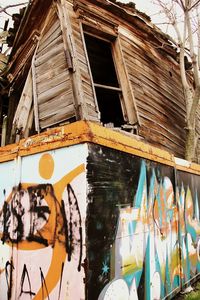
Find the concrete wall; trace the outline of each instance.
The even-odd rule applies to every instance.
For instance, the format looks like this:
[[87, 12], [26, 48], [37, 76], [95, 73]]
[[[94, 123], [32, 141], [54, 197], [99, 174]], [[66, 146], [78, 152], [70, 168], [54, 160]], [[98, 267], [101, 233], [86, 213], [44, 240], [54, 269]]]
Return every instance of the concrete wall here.
[[88, 276], [88, 298], [103, 300], [113, 299], [134, 300], [140, 299], [153, 300], [163, 299], [168, 295], [178, 292], [182, 286], [199, 274], [200, 270], [200, 240], [199, 204], [200, 194], [199, 176], [176, 170], [175, 168], [157, 163], [118, 151], [98, 146], [91, 146], [90, 151], [87, 176], [90, 188], [87, 219], [89, 224], [87, 228], [89, 265]]
[[47, 299], [84, 299], [84, 270], [81, 264], [85, 258], [85, 232], [84, 228], [86, 212], [86, 183], [85, 166], [87, 151], [87, 145], [77, 145], [70, 147], [28, 156], [0, 164], [0, 284], [0, 300], [17, 299], [23, 300], [32, 299], [36, 300]]
[[82, 299], [97, 300], [157, 300], [176, 293], [200, 273], [200, 233], [199, 210], [200, 189], [199, 175], [179, 170], [182, 168], [164, 164], [107, 147], [88, 143], [83, 143], [17, 158], [0, 164], [0, 300], [25, 300], [29, 299], [36, 300], [78, 300]]

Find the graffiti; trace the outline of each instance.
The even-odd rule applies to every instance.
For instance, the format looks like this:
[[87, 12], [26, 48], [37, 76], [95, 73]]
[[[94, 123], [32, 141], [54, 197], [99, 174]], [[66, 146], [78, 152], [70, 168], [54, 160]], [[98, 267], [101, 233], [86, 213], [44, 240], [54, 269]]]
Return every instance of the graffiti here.
[[[119, 286], [119, 279], [122, 286], [128, 291], [123, 299], [133, 299], [138, 298], [137, 289], [139, 287], [144, 267], [145, 269], [145, 279], [151, 290], [146, 292], [145, 299], [162, 299], [165, 292], [163, 288], [168, 281], [168, 293], [178, 286], [179, 282], [176, 277], [179, 266], [178, 249], [178, 237], [177, 232], [178, 226], [177, 222], [178, 218], [178, 213], [175, 202], [173, 186], [169, 178], [165, 176], [159, 183], [153, 168], [150, 179], [149, 186], [147, 186], [147, 172], [144, 160], [141, 166], [138, 185], [132, 207], [128, 205], [126, 208], [120, 208], [118, 227], [114, 244], [115, 246], [115, 275], [113, 281], [108, 286], [103, 298], [101, 293], [100, 299], [111, 299], [109, 291], [117, 289], [115, 299], [120, 299], [118, 290]], [[168, 267], [170, 272], [165, 272]], [[157, 258], [153, 261], [151, 257]], [[123, 284], [121, 277], [123, 275]]]
[[[45, 299], [47, 296], [48, 300], [50, 300], [49, 298], [49, 294], [46, 283], [44, 275], [41, 268], [40, 269], [41, 282], [42, 292], [42, 299]], [[46, 294], [44, 292], [45, 290]]]
[[65, 240], [66, 250], [68, 254], [68, 259], [70, 262], [71, 258], [72, 252], [78, 247], [80, 253], [79, 256], [78, 270], [80, 271], [82, 258], [82, 232], [81, 217], [77, 199], [75, 194], [70, 184], [68, 184], [63, 194], [63, 199], [61, 202], [61, 210], [63, 217], [65, 233]]
[[[41, 177], [40, 183], [27, 183], [23, 181], [15, 187], [9, 193], [8, 188], [2, 188], [4, 201], [1, 205], [0, 216], [0, 254], [2, 258], [2, 262], [0, 265], [0, 299], [30, 299], [34, 300], [53, 299], [64, 299], [69, 292], [72, 296], [75, 292], [74, 286], [75, 282], [70, 283], [68, 272], [72, 274], [78, 272], [76, 276], [79, 281], [79, 285], [83, 284], [83, 278], [84, 270], [81, 270], [83, 254], [83, 234], [82, 225], [83, 203], [80, 208], [80, 198], [83, 194], [79, 187], [84, 186], [85, 182], [80, 181], [84, 173], [84, 165], [83, 163], [71, 169], [68, 173], [64, 173], [64, 167], [60, 179], [55, 172], [56, 165], [52, 155], [46, 153], [39, 156], [38, 170]], [[50, 180], [53, 176], [57, 176], [58, 180], [51, 183], [43, 183], [41, 179]], [[11, 258], [3, 265], [3, 254]], [[77, 288], [77, 294], [82, 297], [82, 287]], [[7, 292], [2, 284], [6, 280], [7, 288]]]
[[50, 190], [49, 192], [52, 193], [52, 186], [48, 185], [39, 185], [35, 187], [30, 187], [26, 190], [23, 190], [20, 184], [18, 188], [14, 188], [10, 197], [9, 202], [5, 201], [3, 207], [3, 213], [1, 216], [0, 221], [3, 226], [2, 234], [3, 233], [1, 240], [4, 244], [7, 240], [13, 243], [17, 243], [25, 239], [32, 241], [37, 241], [38, 243], [42, 243], [47, 246], [47, 240], [39, 236], [36, 235], [44, 225], [50, 215], [50, 211], [48, 206], [44, 199], [44, 195], [48, 193], [48, 189]]
[[14, 269], [13, 262], [11, 261], [12, 262], [7, 261], [5, 267], [5, 272], [7, 287], [7, 298], [9, 299], [11, 298], [12, 282], [12, 273]]
[[[96, 146], [94, 154], [92, 151], [88, 177], [90, 188], [89, 198], [94, 200], [89, 204], [88, 233], [90, 242], [88, 251], [89, 255], [90, 282], [89, 289], [89, 298], [96, 298], [100, 300], [117, 299], [129, 300], [133, 299], [160, 300], [177, 291], [199, 273], [200, 269], [199, 253], [200, 237], [199, 206], [199, 176], [176, 171], [172, 168], [118, 153], [101, 148], [101, 153]], [[101, 238], [102, 251], [95, 253], [99, 246], [97, 236]], [[103, 205], [106, 216], [98, 217], [101, 210], [100, 205]], [[97, 181], [89, 175], [96, 172], [100, 175]], [[92, 286], [96, 286], [98, 292], [92, 290]], [[104, 190], [100, 187], [103, 182]], [[112, 213], [115, 212], [116, 219]]]
[[107, 275], [109, 270], [109, 267], [106, 262], [103, 262], [102, 271], [102, 275]]
[[[180, 171], [173, 168], [124, 153], [95, 145], [89, 145], [86, 152], [86, 145], [80, 145], [74, 148], [60, 149], [50, 153], [39, 154], [23, 158], [18, 171], [21, 175], [19, 184], [15, 185], [15, 180], [9, 185], [9, 178], [0, 175], [0, 300], [28, 300], [58, 299], [139, 300], [161, 300], [174, 293], [200, 273], [200, 230], [199, 197], [200, 193], [199, 176]], [[16, 166], [10, 163], [9, 175]], [[28, 171], [30, 163], [33, 173]]]
[[[28, 271], [26, 266], [24, 263], [24, 266], [21, 278], [21, 288], [20, 297], [23, 293], [25, 294], [29, 294], [31, 296], [35, 295], [34, 291], [33, 293], [31, 287], [31, 283]], [[24, 287], [24, 283], [27, 278], [28, 285], [28, 289], [25, 289]], [[31, 298], [32, 300], [32, 297]]]
[[[21, 276], [20, 283], [20, 293], [19, 297], [20, 297], [24, 294], [30, 296], [30, 300], [34, 298], [32, 297], [36, 295], [36, 292], [34, 292], [32, 287], [31, 284], [32, 278], [30, 274], [30, 267], [28, 271], [26, 264], [24, 264]], [[39, 268], [37, 276], [41, 277], [40, 278], [42, 290], [42, 299], [46, 299], [45, 294], [46, 293], [48, 300], [50, 299], [49, 296], [47, 285], [46, 283], [44, 274], [41, 268]], [[6, 270], [6, 279], [10, 281], [10, 280], [12, 277], [12, 271], [14, 268], [12, 264], [12, 262], [7, 261], [6, 264], [5, 268]], [[60, 298], [61, 292], [61, 287], [63, 272], [63, 268], [64, 264], [63, 262], [60, 275], [61, 279], [60, 284], [58, 299]], [[11, 297], [11, 282], [9, 282], [8, 283], [8, 299], [12, 298]], [[8, 267], [10, 267], [10, 269], [8, 272]]]
[[[76, 196], [70, 184], [68, 184], [64, 190], [60, 208], [58, 201], [55, 196], [53, 186], [49, 184], [43, 184], [32, 187], [28, 187], [27, 190], [23, 189], [21, 184], [18, 188], [14, 188], [10, 196], [9, 201], [4, 202], [3, 208], [3, 212], [0, 219], [0, 223], [2, 224], [2, 237], [1, 239], [3, 243], [7, 242], [18, 243], [24, 240], [31, 242], [35, 241], [44, 245], [47, 246], [56, 240], [56, 229], [52, 227], [51, 230], [51, 240], [45, 239], [46, 233], [44, 229], [48, 222], [51, 210], [55, 210], [57, 212], [56, 217], [61, 216], [64, 218], [59, 220], [61, 229], [59, 234], [65, 231], [65, 240], [66, 250], [68, 254], [68, 259], [70, 262], [72, 253], [77, 246], [79, 249], [80, 257], [78, 267], [79, 271], [82, 255], [82, 236], [81, 217]], [[50, 208], [47, 203], [44, 197], [51, 198], [51, 209]], [[57, 224], [58, 220], [56, 219], [54, 223]]]

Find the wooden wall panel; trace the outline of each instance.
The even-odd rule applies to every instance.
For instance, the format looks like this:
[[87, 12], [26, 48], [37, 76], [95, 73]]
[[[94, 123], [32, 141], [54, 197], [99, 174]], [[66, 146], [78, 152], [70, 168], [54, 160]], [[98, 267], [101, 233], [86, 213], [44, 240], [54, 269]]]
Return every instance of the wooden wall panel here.
[[76, 49], [77, 59], [81, 77], [81, 82], [83, 94], [87, 112], [88, 120], [97, 121], [99, 121], [98, 117], [97, 106], [96, 108], [95, 98], [92, 86], [91, 78], [89, 68], [85, 51], [81, 29], [80, 21], [77, 17], [77, 15], [73, 12], [75, 11], [69, 10], [69, 14], [71, 22], [73, 36]]
[[71, 80], [67, 64], [64, 50], [62, 34], [59, 20], [56, 14], [54, 14], [49, 21], [48, 26], [45, 30], [38, 47], [36, 55], [35, 62], [36, 89], [39, 115], [39, 124], [41, 129], [43, 129], [65, 121], [75, 116], [75, 111], [73, 93]]
[[120, 35], [123, 54], [127, 69], [130, 82], [134, 92], [137, 107], [140, 119], [141, 125], [139, 129], [139, 134], [145, 138], [145, 140], [157, 146], [172, 152], [176, 155], [182, 157], [184, 156], [185, 128], [185, 106], [180, 78], [175, 65], [170, 62], [166, 57], [162, 57], [160, 53], [152, 46], [152, 49], [145, 41], [136, 43], [133, 42], [128, 36]]

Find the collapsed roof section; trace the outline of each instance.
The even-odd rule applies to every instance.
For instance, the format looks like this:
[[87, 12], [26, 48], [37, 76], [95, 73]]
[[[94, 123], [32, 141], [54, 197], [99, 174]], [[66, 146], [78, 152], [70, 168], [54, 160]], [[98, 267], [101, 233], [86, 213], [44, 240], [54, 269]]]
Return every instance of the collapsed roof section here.
[[[23, 12], [24, 14], [20, 23], [17, 31], [15, 27], [16, 34], [12, 46], [12, 50], [10, 55], [8, 72], [7, 74], [10, 82], [20, 76], [20, 71], [24, 70], [24, 63], [28, 67], [39, 37], [40, 35], [42, 26], [44, 26], [44, 21], [53, 2], [52, 0], [47, 0], [43, 1], [39, 0], [31, 0], [29, 3], [25, 11], [21, 12], [21, 16]], [[169, 55], [176, 60], [177, 54], [176, 48], [172, 43], [172, 38], [165, 34], [157, 27], [152, 23], [150, 17], [136, 9], [134, 3], [123, 3], [113, 0], [89, 0], [90, 3], [100, 7], [120, 18], [121, 20], [125, 22], [140, 34], [142, 38], [146, 39], [167, 55]], [[73, 4], [75, 11], [80, 2], [80, 1], [74, 0]]]

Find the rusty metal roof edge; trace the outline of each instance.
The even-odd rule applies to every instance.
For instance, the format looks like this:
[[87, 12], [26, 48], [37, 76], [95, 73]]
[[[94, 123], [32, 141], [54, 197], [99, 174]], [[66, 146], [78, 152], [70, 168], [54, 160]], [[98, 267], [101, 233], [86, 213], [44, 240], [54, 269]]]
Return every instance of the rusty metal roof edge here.
[[175, 158], [173, 154], [150, 145], [120, 132], [115, 131], [93, 122], [87, 121], [79, 121], [63, 126], [54, 128], [37, 135], [29, 137], [20, 141], [18, 144], [8, 145], [4, 147], [0, 147], [0, 162], [10, 161], [20, 156], [22, 157], [46, 151], [49, 151], [78, 144], [87, 143], [91, 143], [104, 146], [113, 149], [127, 153], [170, 166], [175, 167], [179, 170], [200, 175], [200, 165], [188, 162], [182, 163], [182, 160]]

